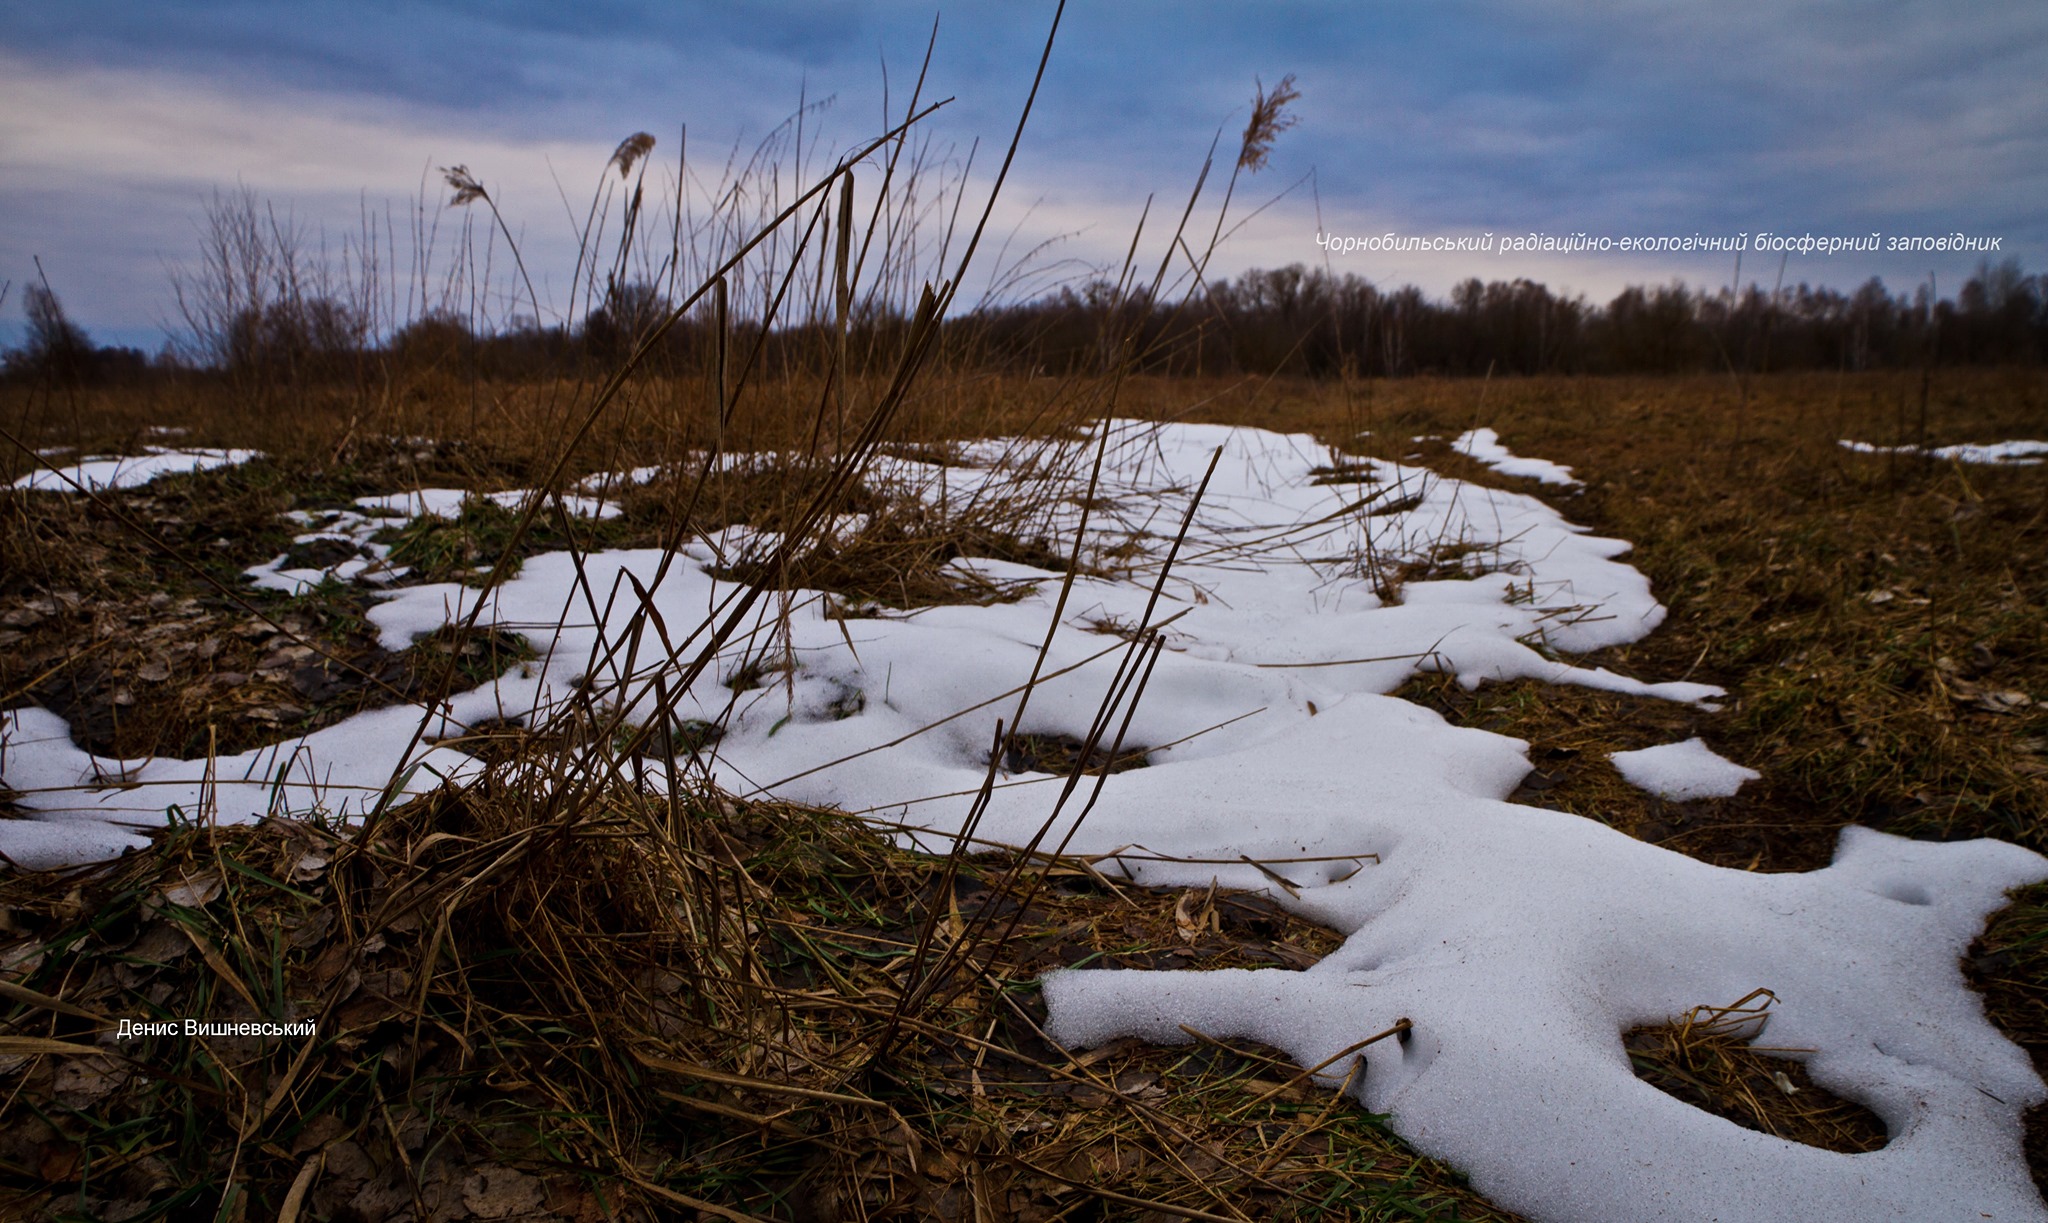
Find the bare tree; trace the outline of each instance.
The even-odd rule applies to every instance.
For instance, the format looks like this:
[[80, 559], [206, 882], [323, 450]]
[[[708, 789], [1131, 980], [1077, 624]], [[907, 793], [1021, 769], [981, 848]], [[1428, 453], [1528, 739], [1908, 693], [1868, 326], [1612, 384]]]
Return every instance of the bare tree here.
[[[172, 267], [170, 275], [177, 310], [184, 327], [173, 339], [173, 349], [187, 361], [237, 374], [259, 373], [267, 379], [329, 374], [370, 344], [372, 329], [363, 286], [350, 284], [347, 248], [338, 274], [322, 249], [312, 249], [306, 233], [245, 187], [231, 193], [216, 192], [203, 214], [198, 267]], [[365, 264], [365, 275], [374, 275], [374, 264]]]
[[23, 305], [27, 323], [27, 334], [22, 348], [8, 354], [6, 364], [11, 371], [44, 373], [66, 378], [76, 378], [89, 372], [95, 350], [87, 333], [69, 318], [56, 294], [45, 282], [27, 286], [24, 292]]

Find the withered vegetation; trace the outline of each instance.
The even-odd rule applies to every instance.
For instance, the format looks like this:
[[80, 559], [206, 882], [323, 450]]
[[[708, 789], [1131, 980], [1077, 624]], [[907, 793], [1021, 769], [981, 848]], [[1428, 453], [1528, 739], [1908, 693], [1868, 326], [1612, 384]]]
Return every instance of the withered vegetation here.
[[[1335, 941], [1258, 897], [1131, 891], [1070, 860], [908, 854], [849, 817], [686, 791], [674, 806], [611, 784], [580, 806], [541, 814], [506, 799], [514, 769], [563, 746], [512, 727], [478, 749], [502, 779], [395, 810], [366, 842], [302, 824], [168, 829], [153, 849], [100, 871], [7, 879], [8, 1036], [85, 1047], [12, 1056], [5, 1173], [23, 1210], [69, 1214], [278, 1211], [301, 1178], [300, 1217], [619, 1217], [699, 1203], [705, 1217], [1248, 1217], [1494, 1217], [1458, 1179], [1269, 1049], [1199, 1038], [1181, 1049], [1122, 1046], [1079, 1056], [1044, 1042], [1033, 979], [1057, 964], [1303, 967]], [[1672, 616], [1646, 640], [1583, 660], [1644, 678], [1713, 680], [1731, 691], [1718, 710], [1524, 682], [1465, 689], [1425, 677], [1404, 692], [1454, 720], [1529, 739], [1532, 771], [1516, 794], [1737, 869], [1811, 869], [1846, 822], [1924, 836], [1994, 835], [2041, 847], [2044, 640], [2042, 473], [1848, 453], [1837, 435], [1892, 441], [1896, 379], [1758, 379], [1745, 407], [1727, 382], [1644, 380], [1341, 384], [1126, 380], [1120, 410], [1316, 431], [1343, 452], [1422, 458], [1454, 475], [1531, 491], [1597, 531], [1631, 539]], [[464, 686], [517, 662], [517, 639], [430, 640], [380, 660], [345, 587], [285, 600], [235, 585], [233, 571], [279, 548], [276, 512], [409, 484], [509, 485], [522, 460], [361, 442], [311, 475], [311, 440], [261, 463], [90, 499], [9, 493], [6, 690], [73, 714], [85, 743], [136, 752], [210, 733], [219, 746], [264, 741], [444, 678], [425, 663], [469, 657]], [[1720, 998], [1623, 1040], [1645, 1080], [1737, 1123], [1844, 1151], [1882, 1143], [1883, 1129], [1852, 1101], [1834, 1100]], [[1995, 1022], [2039, 1057], [2048, 1046], [2048, 889], [2031, 888], [1996, 918], [1965, 966]], [[622, 520], [567, 523], [579, 548], [660, 539], [679, 522], [793, 521], [800, 511], [742, 468], [716, 497], [661, 481], [630, 494]], [[1733, 798], [1671, 803], [1622, 783], [1607, 754], [1694, 734], [1765, 775]], [[1941, 441], [2017, 436], [2042, 405], [2036, 380], [1956, 372], [1934, 383]], [[317, 1017], [318, 1040], [96, 1042], [95, 1019], [44, 1006], [43, 997], [98, 1017]], [[1428, 441], [1486, 420], [1518, 451], [1571, 461], [1588, 486], [1576, 494], [1503, 478]], [[881, 551], [846, 605], [902, 606], [901, 552]], [[1019, 736], [1004, 764], [1064, 772], [1102, 757]], [[1034, 381], [979, 381], [993, 418], [1029, 418]], [[300, 671], [349, 676], [327, 653], [385, 680], [344, 679], [328, 704], [291, 698]], [[181, 519], [238, 524], [221, 548], [178, 534]], [[391, 479], [395, 454], [477, 466]], [[673, 729], [683, 754], [716, 741], [710, 726]], [[1389, 578], [1457, 577], [1469, 557]], [[853, 503], [880, 522], [894, 511], [872, 490]], [[2029, 1118], [2032, 1164], [2043, 1168], [2040, 1111]], [[954, 556], [992, 550], [963, 535]]]
[[[1931, 839], [1993, 835], [2048, 850], [2048, 468], [1975, 468], [1836, 444], [1991, 441], [2038, 432], [2048, 401], [2039, 371], [1493, 380], [1140, 377], [1139, 335], [1201, 335], [1204, 293], [1127, 264], [1106, 295], [1087, 375], [1007, 373], [945, 319], [961, 272], [915, 252], [973, 250], [979, 229], [920, 245], [914, 91], [906, 125], [814, 182], [761, 217], [718, 214], [684, 244], [679, 206], [663, 292], [624, 275], [644, 253], [638, 182], [653, 146], [636, 134], [604, 166], [585, 234], [615, 225], [617, 254], [587, 248], [576, 272], [586, 353], [511, 375], [485, 371], [457, 322], [411, 319], [386, 350], [325, 382], [221, 349], [222, 370], [98, 387], [47, 379], [0, 384], [0, 478], [73, 453], [131, 453], [167, 425], [186, 443], [260, 448], [252, 464], [88, 496], [0, 490], [0, 707], [40, 704], [67, 718], [80, 745], [110, 756], [231, 754], [398, 702], [427, 705], [526, 661], [524, 640], [465, 621], [395, 652], [368, 630], [366, 593], [338, 582], [290, 598], [253, 589], [241, 573], [293, 546], [284, 515], [425, 486], [546, 494], [394, 532], [410, 580], [496, 585], [536, 553], [688, 545], [745, 525], [777, 543], [719, 561], [755, 606], [794, 586], [827, 592], [847, 617], [1016, 593], [951, 562], [991, 556], [1062, 575], [1094, 562], [1045, 528], [1058, 480], [1091, 462], [1085, 427], [1108, 416], [1217, 421], [1316, 434], [1331, 452], [1317, 475], [1397, 512], [1406, 493], [1367, 486], [1362, 457], [1425, 461], [1443, 473], [1530, 492], [1596, 531], [1626, 539], [1672, 614], [1648, 639], [1583, 660], [1648, 680], [1704, 679], [1729, 689], [1718, 709], [1541, 685], [1415, 680], [1402, 693], [1453, 720], [1529, 740], [1532, 771], [1517, 795], [1733, 869], [1819, 867], [1848, 822]], [[46, 1219], [1508, 1219], [1339, 1090], [1357, 1061], [1314, 1075], [1270, 1050], [1190, 1030], [1186, 1046], [1064, 1050], [1046, 1040], [1035, 978], [1053, 966], [1305, 968], [1337, 940], [1256, 894], [1134, 891], [1087, 861], [966, 842], [922, 856], [848, 814], [734, 800], [689, 781], [688, 758], [716, 747], [719, 726], [667, 716], [628, 727], [587, 692], [577, 722], [480, 727], [461, 744], [489, 764], [484, 779], [383, 810], [365, 824], [171, 822], [147, 849], [93, 868], [0, 874], [0, 1215]], [[1761, 993], [1615, 1037], [1648, 1082], [1739, 1124], [1843, 1151], [1882, 1144], [1882, 1126], [1804, 1079], [1796, 1050], [1770, 1050]], [[2048, 1067], [2048, 886], [1998, 913], [1965, 965], [1993, 1020]], [[1765, 776], [1732, 798], [1668, 803], [1623, 784], [1608, 754], [1694, 734]], [[937, 472], [963, 461], [960, 441], [1024, 438], [996, 495], [948, 504], [872, 476], [882, 455]], [[1142, 765], [1143, 746], [1011, 735], [991, 747], [989, 768], [1074, 774]], [[1442, 438], [1490, 424], [1515, 451], [1573, 464], [1582, 492], [1504, 478], [1450, 451]], [[1468, 577], [1486, 561], [1443, 540], [1419, 556], [1366, 557], [1358, 575], [1394, 599], [1405, 582]], [[1211, 233], [1224, 234], [1230, 193], [1289, 125], [1290, 77], [1258, 97]], [[560, 502], [588, 475], [657, 465], [612, 519], [577, 519]], [[118, 1035], [119, 1022], [313, 1022], [313, 1037]], [[510, 234], [482, 180], [454, 166], [449, 185]], [[2048, 1171], [2048, 1109], [2029, 1115], [2030, 1165]], [[1102, 623], [1133, 650], [1161, 647], [1159, 626]], [[866, 216], [854, 210], [856, 168], [881, 178]], [[642, 784], [650, 754], [676, 761], [662, 788]], [[771, 651], [740, 686], [774, 682]]]
[[[1336, 941], [1263, 897], [1222, 892], [1132, 893], [1080, 862], [981, 855], [954, 861], [897, 850], [850, 816], [691, 792], [672, 802], [612, 794], [540, 824], [519, 818], [504, 769], [490, 779], [405, 806], [365, 839], [302, 823], [177, 828], [105, 871], [16, 877], [6, 905], [9, 1106], [0, 1159], [17, 1214], [108, 1217], [505, 1218], [669, 1217], [1053, 1219], [1084, 1211], [1194, 1218], [1375, 1216], [1386, 1207], [1498, 1218], [1443, 1170], [1416, 1159], [1373, 1117], [1268, 1049], [1204, 1039], [1181, 1050], [1123, 1044], [1077, 1056], [1046, 1041], [1035, 976], [1065, 963], [1141, 967], [1306, 967]], [[158, 1035], [97, 1044], [112, 1019], [316, 1022], [316, 1038]]]

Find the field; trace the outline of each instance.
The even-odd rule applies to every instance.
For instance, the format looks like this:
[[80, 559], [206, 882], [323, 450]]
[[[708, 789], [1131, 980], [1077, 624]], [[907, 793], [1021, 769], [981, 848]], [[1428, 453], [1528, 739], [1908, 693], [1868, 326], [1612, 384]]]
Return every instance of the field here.
[[[382, 803], [362, 828], [285, 819], [233, 825], [191, 810], [105, 869], [10, 873], [0, 885], [7, 1028], [0, 1175], [21, 1217], [556, 1218], [1513, 1218], [1282, 1052], [1234, 1038], [1068, 1050], [1047, 1039], [1038, 975], [1061, 965], [1185, 969], [1309, 966], [1342, 938], [1253, 889], [1136, 886], [1105, 871], [1105, 859], [958, 841], [951, 853], [917, 854], [862, 820], [686, 778], [650, 789], [632, 761], [716, 747], [719, 725], [667, 716], [633, 720], [594, 701], [554, 725], [475, 727], [456, 742], [490, 767], [476, 780]], [[1670, 615], [1652, 634], [1572, 661], [1634, 677], [1719, 684], [1728, 696], [1711, 706], [1524, 680], [1465, 686], [1447, 674], [1414, 676], [1397, 693], [1450, 721], [1527, 741], [1531, 770], [1511, 796], [1739, 871], [1794, 872], [1824, 867], [1848, 823], [1930, 841], [1991, 837], [2048, 852], [2048, 471], [1851, 452], [1839, 440], [1943, 444], [2038, 436], [2048, 385], [2037, 371], [1572, 379], [1033, 378], [938, 368], [872, 437], [801, 379], [762, 382], [752, 411], [720, 424], [705, 380], [628, 382], [579, 446], [559, 444], [592, 403], [593, 386], [417, 376], [370, 398], [342, 389], [246, 394], [199, 377], [126, 388], [7, 387], [8, 476], [33, 470], [27, 451], [136, 455], [145, 444], [253, 448], [261, 460], [94, 494], [0, 492], [0, 694], [63, 716], [76, 743], [105, 758], [230, 756], [394, 704], [457, 693], [534, 657], [518, 633], [453, 627], [396, 650], [373, 629], [371, 588], [330, 581], [292, 593], [254, 588], [242, 573], [294, 549], [287, 510], [325, 515], [365, 497], [424, 487], [569, 490], [588, 474], [666, 463], [683, 475], [616, 491], [617, 517], [483, 504], [382, 532], [405, 583], [503, 580], [549, 552], [669, 547], [738, 522], [802, 535], [840, 512], [866, 516], [840, 545], [732, 567], [735, 582], [830, 592], [854, 617], [1015, 596], [948, 563], [964, 555], [1069, 571], [1074, 541], [1041, 534], [1048, 484], [1027, 481], [970, 511], [885, 496], [838, 478], [835, 456], [937, 454], [982, 436], [1035, 436], [1071, 466], [1079, 427], [1102, 417], [1242, 425], [1316, 436], [1343, 463], [1379, 457], [1542, 498], [1571, 521], [1624, 541]], [[1873, 1150], [1885, 1126], [1857, 1104], [1773, 1081], [1799, 1063], [1748, 1051], [1747, 999], [1726, 997], [1628, 1038], [1638, 1077], [1736, 1123], [1836, 1150]], [[2048, 1068], [2048, 888], [2033, 886], [1995, 916], [1963, 964], [1993, 1023]], [[1762, 775], [1733, 796], [1670, 802], [1624, 782], [1608, 754], [1696, 736]], [[317, 1039], [143, 1037], [112, 1047], [98, 1019], [318, 1017]], [[1445, 442], [1483, 425], [1520, 454], [1571, 465], [1580, 490], [1498, 475]], [[1115, 746], [1017, 737], [1005, 744], [1009, 772], [1097, 773]], [[780, 452], [768, 467], [690, 465], [714, 435], [733, 453]], [[2048, 1172], [2048, 1110], [2028, 1113], [2026, 1152], [2037, 1186]], [[1441, 555], [1379, 573], [1393, 598]], [[838, 402], [888, 403], [882, 378]]]

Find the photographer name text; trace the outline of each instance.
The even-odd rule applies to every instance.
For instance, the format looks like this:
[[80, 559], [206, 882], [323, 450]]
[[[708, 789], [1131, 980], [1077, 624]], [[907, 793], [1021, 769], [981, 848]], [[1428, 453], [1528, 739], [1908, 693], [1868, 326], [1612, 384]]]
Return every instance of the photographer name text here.
[[263, 1021], [213, 1021], [187, 1018], [180, 1020], [119, 1020], [116, 1035], [117, 1041], [159, 1036], [210, 1037], [313, 1037], [317, 1035], [316, 1020], [289, 1022]]

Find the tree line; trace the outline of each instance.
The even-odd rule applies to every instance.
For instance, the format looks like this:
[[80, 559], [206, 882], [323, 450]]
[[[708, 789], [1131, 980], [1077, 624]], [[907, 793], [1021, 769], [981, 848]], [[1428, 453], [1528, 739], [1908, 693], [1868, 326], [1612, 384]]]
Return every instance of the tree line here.
[[1803, 284], [1776, 292], [1752, 285], [1739, 293], [1673, 284], [1627, 288], [1603, 305], [1558, 294], [1532, 280], [1464, 281], [1439, 300], [1410, 285], [1390, 292], [1353, 273], [1340, 276], [1300, 266], [1244, 272], [1165, 310], [1097, 283], [996, 312], [985, 322], [986, 342], [1005, 362], [1065, 371], [1101, 361], [1106, 337], [1135, 336], [1134, 346], [1160, 372], [1386, 376], [1510, 374], [1682, 373], [1720, 370], [1875, 369], [1940, 364], [2032, 364], [2048, 355], [2048, 277], [2027, 275], [2017, 260], [1984, 265], [1950, 297], [1938, 297], [1926, 283], [1897, 294], [1873, 277], [1851, 293]]
[[[2010, 260], [1984, 264], [1950, 297], [1937, 296], [1929, 283], [1896, 293], [1874, 277], [1849, 294], [1827, 287], [1703, 289], [1680, 283], [1626, 289], [1602, 305], [1527, 280], [1462, 282], [1441, 300], [1410, 286], [1388, 292], [1360, 276], [1294, 266], [1219, 279], [1171, 303], [1098, 281], [954, 318], [946, 324], [949, 346], [959, 362], [1028, 373], [1087, 372], [1127, 358], [1147, 372], [1170, 374], [1418, 375], [1668, 373], [2039, 363], [2048, 352], [2048, 280]], [[576, 324], [541, 325], [528, 314], [490, 328], [455, 310], [435, 309], [380, 335], [366, 313], [343, 297], [286, 287], [184, 309], [188, 326], [157, 354], [95, 345], [46, 284], [31, 285], [22, 295], [26, 338], [0, 364], [5, 377], [101, 381], [140, 378], [167, 371], [205, 370], [276, 385], [363, 377], [367, 367], [429, 369], [490, 378], [554, 376], [616, 364], [670, 312], [667, 300], [645, 282], [620, 281]], [[724, 325], [725, 350], [772, 368], [811, 364], [840, 349], [813, 324], [767, 330], [733, 318]], [[698, 311], [668, 330], [654, 352], [658, 368], [701, 369], [719, 345], [709, 311]], [[858, 366], [900, 334], [905, 321], [870, 310], [851, 319], [847, 360]]]

